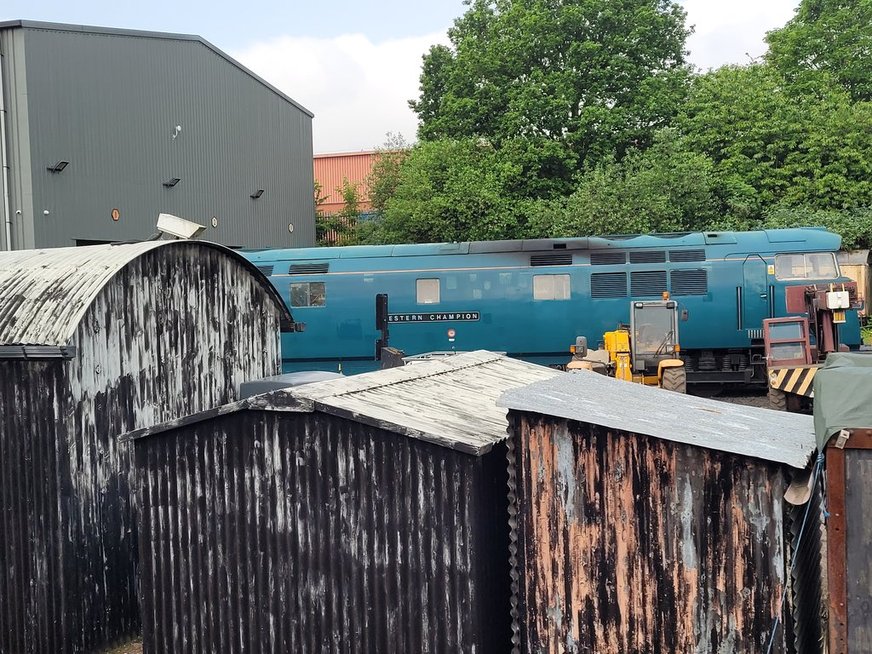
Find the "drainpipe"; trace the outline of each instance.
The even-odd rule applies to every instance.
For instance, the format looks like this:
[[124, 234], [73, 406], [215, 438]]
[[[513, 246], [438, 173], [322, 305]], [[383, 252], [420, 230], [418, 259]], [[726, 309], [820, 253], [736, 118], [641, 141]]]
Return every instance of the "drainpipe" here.
[[7, 115], [3, 78], [3, 70], [5, 57], [2, 46], [2, 39], [0, 39], [0, 166], [2, 166], [2, 174], [0, 178], [3, 188], [3, 205], [5, 229], [5, 244], [6, 250], [12, 250], [12, 222], [10, 208], [9, 182], [10, 178], [7, 151], [7, 135], [6, 131]]

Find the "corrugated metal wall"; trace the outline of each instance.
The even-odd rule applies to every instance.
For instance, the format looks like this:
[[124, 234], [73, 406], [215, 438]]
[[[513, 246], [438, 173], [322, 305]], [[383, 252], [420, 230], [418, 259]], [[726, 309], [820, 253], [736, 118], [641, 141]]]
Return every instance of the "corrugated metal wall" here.
[[790, 544], [790, 553], [793, 567], [791, 575], [791, 601], [793, 620], [784, 625], [792, 634], [791, 639], [795, 645], [793, 650], [801, 654], [822, 654], [824, 650], [824, 633], [822, 627], [822, 617], [825, 613], [822, 600], [822, 564], [821, 553], [824, 524], [823, 517], [823, 494], [819, 478], [806, 505], [790, 506], [786, 514]]
[[[0, 512], [4, 532], [0, 533], [0, 614], [0, 652], [86, 652], [138, 631], [139, 615], [136, 593], [137, 538], [130, 494], [133, 473], [129, 446], [115, 441], [120, 434], [236, 400], [239, 382], [279, 372], [278, 330], [282, 309], [261, 279], [255, 278], [235, 256], [195, 243], [182, 243], [149, 251], [124, 268], [102, 290], [80, 323], [73, 345], [78, 349], [76, 359], [61, 363], [0, 361], [0, 409], [3, 479]], [[22, 533], [33, 537], [26, 546], [21, 539]]]
[[[513, 537], [517, 651], [625, 653], [630, 652], [764, 652], [785, 584], [783, 498], [785, 482], [781, 468], [746, 458], [630, 434], [610, 433], [603, 428], [517, 412], [510, 412], [511, 454], [517, 472], [510, 484], [516, 496], [517, 522]], [[784, 652], [784, 638], [779, 634], [772, 652]]]
[[368, 182], [377, 153], [373, 152], [362, 152], [360, 153], [347, 153], [314, 155], [314, 172], [315, 180], [320, 183], [322, 196], [326, 199], [318, 208], [322, 213], [331, 214], [340, 212], [345, 206], [341, 190], [345, 179], [357, 185], [360, 201], [359, 208], [361, 212], [370, 209]]
[[479, 458], [324, 414], [240, 412], [135, 441], [135, 460], [141, 499], [141, 552], [145, 650], [149, 652], [506, 652], [509, 638], [505, 453], [501, 447]]
[[[13, 174], [26, 176], [20, 188], [12, 188], [13, 211], [21, 209], [15, 225], [16, 248], [73, 245], [79, 240], [116, 241], [145, 238], [153, 232], [158, 212], [169, 212], [207, 225], [207, 239], [233, 246], [307, 246], [315, 244], [311, 116], [198, 40], [93, 31], [27, 28], [5, 29], [0, 37], [5, 44], [22, 35], [24, 45], [10, 61], [10, 84], [26, 84], [13, 90], [9, 117]], [[45, 167], [61, 159], [70, 163], [62, 173], [50, 173]], [[162, 184], [173, 177], [181, 180], [174, 188], [165, 188]], [[121, 210], [118, 222], [111, 219], [112, 208]], [[259, 189], [265, 189], [259, 200], [249, 197]], [[183, 130], [173, 139], [172, 132], [178, 124]]]

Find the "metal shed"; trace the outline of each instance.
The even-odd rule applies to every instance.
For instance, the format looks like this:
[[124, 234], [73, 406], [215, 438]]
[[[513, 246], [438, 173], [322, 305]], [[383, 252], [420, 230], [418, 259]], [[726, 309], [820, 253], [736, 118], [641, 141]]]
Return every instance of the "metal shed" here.
[[279, 328], [291, 318], [271, 285], [252, 265], [230, 250], [207, 242], [156, 241], [133, 244], [0, 253], [0, 652], [85, 652], [139, 631], [140, 622], [136, 583], [136, 532], [130, 501], [130, 447], [116, 442], [119, 434], [236, 400], [240, 381], [280, 371]]
[[505, 652], [509, 647], [508, 517], [505, 456], [506, 412], [495, 405], [502, 391], [565, 373], [485, 352], [472, 353], [269, 393], [132, 435], [141, 511], [139, 516], [145, 651], [432, 652]]
[[777, 630], [772, 652], [786, 652], [785, 643], [793, 640], [789, 601], [781, 608], [788, 581], [791, 517], [782, 497], [793, 474], [805, 468], [815, 447], [811, 418], [697, 398], [581, 372], [506, 393], [499, 403], [509, 408], [510, 487], [518, 520], [512, 531], [515, 651], [624, 653], [635, 652], [766, 652], [776, 615], [789, 627]]
[[872, 356], [857, 354], [833, 353], [814, 379], [815, 402], [814, 411], [818, 446], [824, 452], [825, 470], [823, 488], [828, 509], [826, 550], [827, 554], [826, 576], [828, 620], [828, 651], [833, 654], [858, 654], [872, 651], [872, 505], [870, 498], [870, 481], [872, 477]]

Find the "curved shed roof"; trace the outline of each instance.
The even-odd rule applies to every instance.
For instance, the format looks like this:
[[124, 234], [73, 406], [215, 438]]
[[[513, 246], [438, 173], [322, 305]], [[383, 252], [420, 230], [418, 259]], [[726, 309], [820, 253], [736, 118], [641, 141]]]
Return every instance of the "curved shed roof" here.
[[69, 343], [88, 308], [107, 283], [121, 270], [140, 256], [157, 248], [194, 245], [220, 250], [237, 260], [261, 280], [268, 293], [288, 312], [278, 293], [254, 266], [231, 249], [209, 242], [180, 240], [182, 241], [149, 241], [134, 243], [0, 252], [0, 345], [39, 345], [62, 346]]

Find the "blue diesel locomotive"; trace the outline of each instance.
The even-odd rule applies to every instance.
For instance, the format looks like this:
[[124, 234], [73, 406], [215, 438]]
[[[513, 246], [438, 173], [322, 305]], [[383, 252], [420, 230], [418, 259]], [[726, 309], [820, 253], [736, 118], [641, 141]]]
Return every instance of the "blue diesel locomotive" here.
[[[245, 256], [267, 274], [306, 331], [283, 335], [284, 370], [323, 369], [352, 373], [377, 368], [376, 345], [383, 334], [376, 327], [376, 295], [388, 295], [389, 345], [410, 354], [442, 350], [490, 349], [546, 365], [563, 364], [577, 336], [586, 336], [591, 346], [602, 341], [602, 334], [629, 320], [630, 301], [661, 298], [666, 291], [679, 304], [680, 341], [690, 383], [765, 383], [762, 355], [762, 319], [786, 315], [786, 286], [843, 282], [835, 256], [841, 237], [818, 228], [735, 232], [718, 232], [481, 242], [268, 250], [244, 252]], [[860, 344], [859, 321], [852, 310], [840, 336], [843, 343]]]

